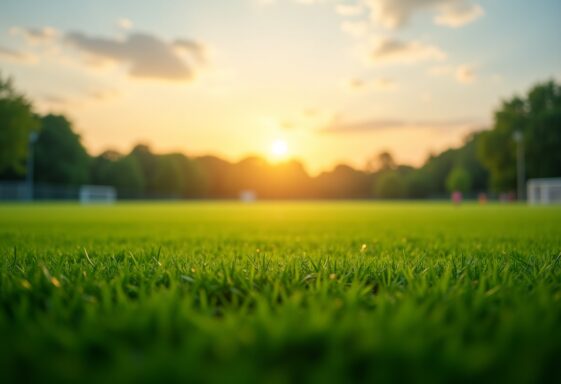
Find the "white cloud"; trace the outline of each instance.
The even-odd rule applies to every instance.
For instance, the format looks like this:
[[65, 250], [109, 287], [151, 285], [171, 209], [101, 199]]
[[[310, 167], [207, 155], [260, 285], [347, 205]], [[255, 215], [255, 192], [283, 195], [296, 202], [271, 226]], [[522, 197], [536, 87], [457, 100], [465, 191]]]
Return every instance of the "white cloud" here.
[[355, 77], [348, 80], [343, 83], [344, 87], [348, 90], [353, 92], [374, 91], [381, 91], [386, 92], [395, 90], [397, 87], [397, 83], [392, 79], [383, 77], [379, 77], [372, 80], [364, 80], [360, 78]]
[[484, 12], [482, 7], [476, 4], [471, 4], [467, 2], [456, 2], [446, 6], [443, 6], [438, 14], [434, 17], [434, 22], [439, 25], [455, 28], [461, 27], [468, 24], [484, 15]]
[[369, 49], [368, 55], [371, 61], [378, 64], [387, 63], [413, 63], [423, 61], [437, 61], [446, 59], [446, 54], [437, 46], [417, 41], [405, 41], [396, 39], [389, 37], [384, 37], [375, 40], [373, 47]]
[[35, 57], [33, 55], [17, 50], [1, 46], [0, 47], [0, 60], [12, 61], [17, 62], [30, 62], [35, 61]]
[[455, 76], [457, 81], [463, 84], [470, 84], [474, 82], [476, 78], [476, 75], [475, 70], [472, 66], [468, 65], [460, 65], [456, 70]]
[[201, 44], [192, 40], [180, 39], [171, 42], [167, 42], [153, 35], [142, 33], [133, 33], [122, 39], [99, 37], [91, 37], [79, 32], [66, 34], [65, 39], [67, 43], [86, 55], [91, 60], [99, 62], [110, 61], [127, 66], [130, 77], [172, 80], [190, 80], [194, 78], [199, 67], [204, 61], [204, 51]]
[[364, 0], [365, 5], [369, 7], [372, 20], [387, 28], [394, 29], [404, 26], [417, 12], [430, 12], [435, 14], [434, 18], [434, 22], [440, 25], [452, 27], [459, 27], [475, 20], [484, 14], [483, 9], [479, 5], [474, 3], [470, 0]]
[[53, 42], [57, 39], [58, 35], [58, 31], [54, 28], [50, 27], [34, 28], [12, 27], [10, 30], [10, 34], [17, 36], [21, 36], [25, 39], [28, 44], [34, 45]]
[[482, 124], [474, 119], [429, 120], [420, 120], [416, 121], [412, 120], [390, 119], [376, 119], [354, 122], [343, 122], [339, 117], [319, 131], [323, 133], [338, 134], [344, 134], [365, 133], [375, 131], [379, 131], [401, 129], [419, 129], [442, 130], [449, 130], [470, 128], [474, 128]]
[[456, 67], [448, 65], [442, 66], [436, 66], [429, 69], [428, 74], [432, 76], [441, 77], [447, 77], [455, 79], [458, 82], [465, 85], [473, 83], [477, 77], [475, 67], [469, 64], [463, 64]]
[[132, 21], [130, 19], [126, 18], [122, 18], [118, 20], [117, 21], [117, 25], [120, 29], [125, 30], [130, 30], [132, 29], [134, 25]]

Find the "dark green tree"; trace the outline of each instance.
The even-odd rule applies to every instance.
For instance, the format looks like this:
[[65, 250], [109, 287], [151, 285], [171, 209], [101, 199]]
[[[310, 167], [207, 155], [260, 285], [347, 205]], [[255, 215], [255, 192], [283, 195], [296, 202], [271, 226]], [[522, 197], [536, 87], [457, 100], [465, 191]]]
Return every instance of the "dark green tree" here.
[[493, 129], [482, 134], [479, 146], [479, 155], [482, 161], [489, 170], [491, 185], [495, 191], [510, 191], [516, 188], [516, 143], [514, 139], [515, 132], [520, 132], [523, 137], [523, 143], [525, 151], [526, 178], [551, 177], [561, 177], [561, 86], [553, 81], [549, 81], [535, 85], [524, 97], [517, 97], [504, 101], [499, 109], [495, 112]]
[[153, 191], [162, 197], [166, 197], [170, 196], [177, 197], [182, 197], [186, 186], [186, 174], [185, 174], [187, 158], [181, 154], [164, 154], [157, 156], [157, 170], [154, 178], [155, 188]]
[[145, 185], [144, 176], [140, 165], [136, 157], [130, 155], [124, 156], [114, 151], [106, 151], [92, 160], [91, 167], [91, 182], [98, 185], [107, 185], [114, 186], [117, 190], [119, 198], [134, 198], [143, 196]]
[[467, 170], [460, 166], [454, 167], [446, 179], [446, 183], [448, 191], [451, 192], [460, 191], [458, 192], [466, 193], [470, 191], [472, 182], [471, 177]]
[[33, 115], [31, 103], [22, 95], [15, 90], [10, 79], [5, 79], [0, 75], [0, 175], [5, 173], [20, 174], [25, 173], [25, 164], [28, 154], [29, 137], [31, 133], [37, 131], [39, 124], [38, 119]]
[[381, 198], [401, 198], [405, 197], [406, 189], [405, 178], [396, 171], [390, 171], [383, 171], [377, 178], [375, 184], [375, 196]]
[[342, 199], [349, 198], [368, 198], [371, 194], [371, 186], [372, 182], [370, 174], [355, 169], [347, 165], [339, 164], [331, 171], [322, 173], [315, 178], [314, 183], [314, 189], [317, 197], [326, 198]]
[[160, 192], [160, 187], [158, 185], [158, 156], [152, 152], [148, 145], [142, 144], [137, 144], [130, 153], [130, 155], [136, 158], [141, 168], [145, 184], [145, 191], [148, 196], [155, 195]]
[[79, 135], [73, 131], [71, 123], [63, 115], [54, 115], [50, 114], [41, 118], [41, 130], [35, 146], [35, 181], [47, 183], [70, 185], [79, 185], [89, 182], [89, 157], [84, 147], [81, 142]]

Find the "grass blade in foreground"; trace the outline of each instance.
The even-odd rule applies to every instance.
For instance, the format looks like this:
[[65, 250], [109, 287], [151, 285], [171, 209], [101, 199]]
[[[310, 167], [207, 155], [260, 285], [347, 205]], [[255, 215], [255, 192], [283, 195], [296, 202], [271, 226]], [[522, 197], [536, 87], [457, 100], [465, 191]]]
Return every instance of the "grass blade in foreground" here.
[[124, 381], [147, 382], [180, 379], [195, 382], [282, 382], [315, 381], [332, 382], [425, 381], [544, 382], [560, 378], [561, 339], [561, 209], [514, 206], [452, 206], [436, 204], [309, 203], [263, 203], [245, 206], [232, 203], [198, 203], [190, 204], [125, 204], [112, 207], [83, 207], [72, 205], [0, 205], [0, 336], [0, 370], [3, 381]]

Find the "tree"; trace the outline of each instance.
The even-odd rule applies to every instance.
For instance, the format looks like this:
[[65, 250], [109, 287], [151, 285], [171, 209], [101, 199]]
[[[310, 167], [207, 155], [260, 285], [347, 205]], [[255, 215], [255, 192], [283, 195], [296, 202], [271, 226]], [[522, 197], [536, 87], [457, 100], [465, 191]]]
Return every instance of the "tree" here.
[[142, 171], [145, 184], [145, 192], [151, 195], [154, 195], [160, 193], [157, 177], [158, 177], [158, 160], [157, 155], [153, 154], [148, 146], [144, 144], [137, 144], [130, 153], [131, 156], [135, 157], [139, 164]]
[[385, 171], [380, 174], [377, 179], [375, 185], [375, 195], [380, 198], [400, 198], [405, 197], [406, 189], [404, 178], [396, 171]]
[[470, 175], [464, 168], [460, 166], [456, 166], [450, 173], [447, 178], [446, 181], [447, 188], [449, 192], [453, 192], [458, 191], [464, 193], [470, 192], [472, 182]]
[[35, 146], [35, 179], [40, 182], [70, 185], [80, 185], [88, 182], [89, 178], [89, 157], [80, 140], [80, 136], [73, 131], [71, 123], [62, 115], [54, 115], [50, 114], [41, 118], [41, 130]]
[[478, 148], [479, 156], [490, 172], [491, 187], [498, 191], [505, 191], [514, 190], [516, 186], [516, 144], [514, 138], [515, 132], [520, 132], [523, 136], [523, 143], [525, 150], [526, 174], [528, 178], [549, 177], [561, 176], [561, 86], [553, 81], [549, 81], [535, 85], [524, 97], [517, 97], [504, 101], [499, 109], [495, 112], [493, 129], [483, 134]]
[[7, 172], [18, 174], [23, 174], [25, 171], [25, 164], [28, 154], [28, 147], [30, 134], [39, 128], [39, 123], [32, 111], [31, 103], [22, 95], [16, 92], [13, 87], [10, 79], [3, 79], [0, 74], [0, 174]]
[[132, 151], [129, 156], [133, 157], [139, 165], [144, 179], [145, 191], [149, 197], [174, 197], [178, 198], [185, 197], [201, 197], [206, 188], [207, 182], [205, 175], [198, 162], [191, 159], [180, 153], [158, 154], [154, 154], [147, 145], [139, 144]]
[[235, 190], [232, 182], [234, 165], [227, 161], [214, 156], [205, 156], [194, 159], [196, 167], [199, 171], [200, 179], [199, 187], [201, 192], [205, 197], [216, 198], [230, 198], [238, 196], [239, 191]]
[[339, 164], [332, 171], [322, 173], [315, 178], [315, 190], [318, 197], [325, 198], [334, 198], [338, 199], [351, 198], [366, 198], [370, 197], [371, 185], [371, 178], [369, 174], [355, 169], [347, 165]]
[[114, 186], [117, 190], [119, 198], [141, 197], [144, 191], [145, 182], [142, 170], [136, 157], [130, 155], [124, 156], [114, 151], [106, 151], [92, 160], [91, 169], [91, 181], [95, 184]]
[[479, 192], [488, 190], [488, 173], [484, 166], [477, 155], [477, 145], [482, 134], [481, 132], [475, 132], [468, 135], [465, 139], [463, 145], [457, 148], [448, 149], [437, 155], [431, 155], [422, 167], [412, 172], [406, 181], [407, 185], [408, 196], [417, 198], [436, 197], [442, 197], [448, 190], [447, 180], [452, 171], [456, 168], [462, 168], [469, 176], [471, 181], [469, 189], [464, 192]]
[[369, 160], [366, 166], [367, 171], [372, 172], [370, 173], [376, 172], [392, 170], [397, 168], [397, 165], [391, 153], [387, 151], [383, 151]]

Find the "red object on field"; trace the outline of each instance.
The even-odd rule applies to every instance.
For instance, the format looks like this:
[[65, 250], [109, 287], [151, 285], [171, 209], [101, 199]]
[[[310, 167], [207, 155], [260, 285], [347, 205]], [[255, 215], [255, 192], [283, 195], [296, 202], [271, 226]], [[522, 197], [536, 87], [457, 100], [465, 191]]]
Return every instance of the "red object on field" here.
[[462, 193], [458, 191], [454, 191], [451, 196], [453, 204], [459, 205], [462, 201]]
[[480, 193], [478, 196], [479, 205], [480, 204], [482, 205], [487, 203], [488, 199], [487, 195], [484, 193]]

